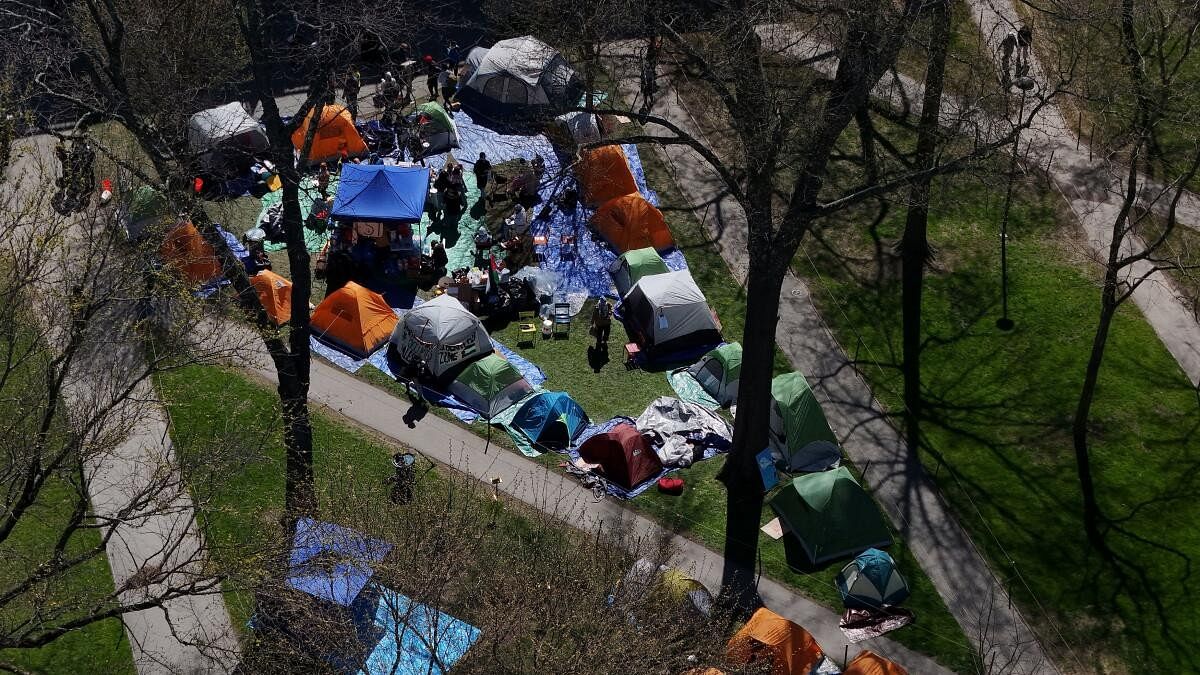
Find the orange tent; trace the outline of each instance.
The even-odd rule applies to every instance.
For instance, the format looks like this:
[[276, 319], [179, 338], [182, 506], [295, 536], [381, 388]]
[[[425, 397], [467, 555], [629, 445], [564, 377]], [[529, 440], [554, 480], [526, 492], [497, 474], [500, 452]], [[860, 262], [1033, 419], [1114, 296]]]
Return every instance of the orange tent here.
[[864, 650], [848, 663], [842, 675], [908, 675], [908, 671], [899, 665], [868, 650]]
[[398, 321], [397, 317], [382, 296], [354, 282], [348, 282], [345, 286], [328, 295], [315, 309], [310, 320], [312, 331], [316, 337], [345, 350], [353, 355], [364, 358], [386, 343]]
[[214, 250], [190, 221], [184, 221], [175, 226], [167, 235], [160, 246], [159, 255], [166, 266], [175, 269], [190, 285], [201, 285], [223, 275], [223, 270]]
[[[322, 109], [321, 117], [306, 162], [313, 163], [338, 159], [344, 152], [347, 157], [364, 156], [367, 152], [367, 147], [354, 125], [351, 116], [344, 106], [325, 105]], [[294, 132], [291, 138], [293, 144], [297, 151], [302, 151], [315, 109], [310, 109], [304, 121]]]
[[637, 192], [637, 187], [629, 168], [627, 159], [622, 149], [617, 145], [608, 145], [584, 151], [576, 169], [577, 177], [582, 189], [582, 196], [587, 204], [594, 207], [620, 196]]
[[637, 249], [651, 247], [661, 251], [671, 248], [675, 245], [672, 235], [667, 227], [662, 213], [636, 192], [611, 199], [603, 204], [592, 217], [592, 222], [599, 231], [617, 250], [618, 254]]
[[283, 277], [270, 270], [263, 269], [252, 277], [251, 281], [267, 314], [277, 326], [289, 322], [291, 310], [291, 295], [292, 283]]
[[727, 648], [727, 657], [732, 664], [740, 666], [758, 662], [770, 661], [772, 675], [807, 675], [824, 657], [823, 652], [810, 633], [800, 626], [784, 618], [764, 607], [757, 610], [746, 624], [729, 642]]

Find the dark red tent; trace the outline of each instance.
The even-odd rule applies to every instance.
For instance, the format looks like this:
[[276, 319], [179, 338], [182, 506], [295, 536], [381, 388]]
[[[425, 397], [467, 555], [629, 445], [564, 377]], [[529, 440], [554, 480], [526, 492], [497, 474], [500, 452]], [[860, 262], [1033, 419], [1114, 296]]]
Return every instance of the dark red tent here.
[[582, 459], [588, 462], [600, 464], [607, 479], [628, 490], [659, 474], [663, 467], [658, 457], [639, 431], [631, 424], [621, 423], [608, 432], [595, 435], [580, 446], [579, 453]]

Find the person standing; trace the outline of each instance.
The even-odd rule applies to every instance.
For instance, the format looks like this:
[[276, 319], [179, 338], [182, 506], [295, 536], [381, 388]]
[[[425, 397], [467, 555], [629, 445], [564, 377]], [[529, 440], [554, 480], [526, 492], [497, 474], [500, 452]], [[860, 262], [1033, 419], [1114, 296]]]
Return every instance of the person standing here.
[[343, 96], [346, 108], [350, 115], [353, 121], [357, 121], [358, 115], [358, 99], [361, 87], [361, 77], [360, 73], [356, 67], [351, 67], [345, 78], [343, 86]]
[[485, 152], [480, 152], [479, 157], [476, 161], [473, 167], [473, 171], [481, 196], [486, 195], [486, 189], [491, 177], [492, 166], [490, 162], [487, 158]]
[[457, 81], [451, 70], [451, 66], [447, 61], [442, 67], [438, 74], [437, 79], [438, 89], [444, 102], [444, 106], [448, 112], [451, 106], [451, 101], [456, 92], [457, 85]]
[[437, 96], [438, 77], [439, 73], [438, 69], [431, 55], [426, 54], [423, 58], [424, 68], [426, 76], [426, 84], [430, 101], [436, 100]]
[[591, 321], [591, 331], [596, 339], [596, 350], [606, 352], [608, 348], [608, 342], [611, 328], [612, 310], [607, 298], [601, 297], [597, 302], [593, 310]]
[[323, 161], [320, 165], [317, 176], [317, 186], [322, 199], [328, 200], [328, 190], [330, 179], [330, 172], [326, 163]]

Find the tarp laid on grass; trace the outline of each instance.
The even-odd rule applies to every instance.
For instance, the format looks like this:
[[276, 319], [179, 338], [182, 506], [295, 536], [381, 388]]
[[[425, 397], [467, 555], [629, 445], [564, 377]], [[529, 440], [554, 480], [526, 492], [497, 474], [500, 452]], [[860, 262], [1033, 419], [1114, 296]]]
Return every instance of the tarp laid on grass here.
[[481, 634], [478, 628], [429, 606], [417, 603], [403, 595], [387, 589], [381, 589], [378, 607], [374, 621], [382, 630], [380, 641], [370, 653], [363, 669], [358, 671], [359, 675], [445, 675], [467, 652]]

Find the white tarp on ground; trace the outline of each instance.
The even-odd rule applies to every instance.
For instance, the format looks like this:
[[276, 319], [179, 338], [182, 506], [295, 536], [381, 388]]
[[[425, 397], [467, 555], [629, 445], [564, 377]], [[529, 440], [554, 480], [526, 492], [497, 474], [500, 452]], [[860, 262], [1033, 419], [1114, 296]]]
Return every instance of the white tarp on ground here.
[[695, 404], [671, 397], [659, 397], [653, 401], [637, 419], [634, 426], [645, 434], [656, 433], [663, 440], [657, 451], [664, 466], [689, 466], [693, 460], [696, 446], [689, 442], [689, 436], [702, 437], [710, 433], [731, 441], [732, 429], [724, 419], [715, 413]]

